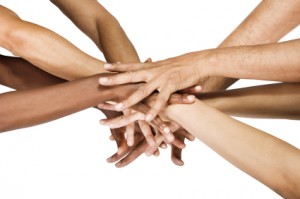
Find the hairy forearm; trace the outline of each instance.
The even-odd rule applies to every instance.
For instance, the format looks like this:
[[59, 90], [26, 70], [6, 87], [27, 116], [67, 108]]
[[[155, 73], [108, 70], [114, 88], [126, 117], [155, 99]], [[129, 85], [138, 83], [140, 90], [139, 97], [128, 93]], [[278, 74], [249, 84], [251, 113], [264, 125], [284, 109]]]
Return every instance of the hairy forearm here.
[[71, 19], [73, 23], [87, 35], [98, 47], [103, 53], [107, 61], [111, 63], [118, 62], [128, 63], [135, 62], [140, 62], [136, 51], [126, 34], [119, 23], [116, 18], [111, 15], [98, 1], [94, 0], [89, 0], [84, 2], [84, 6], [81, 5], [81, 1], [77, 2], [73, 0], [51, 0], [67, 17]]
[[217, 76], [237, 78], [250, 79], [270, 80], [288, 82], [300, 82], [300, 59], [299, 55], [300, 45], [300, 39], [294, 40], [285, 42], [261, 45], [233, 47], [210, 50], [206, 51], [208, 53], [207, 56], [199, 66], [200, 69], [202, 64], [207, 65], [205, 73], [209, 76]]
[[48, 29], [42, 27], [22, 20], [16, 16], [8, 16], [3, 13], [3, 7], [0, 7], [0, 13], [3, 18], [1, 22], [4, 26], [0, 28], [1, 34], [0, 45], [12, 52], [12, 53], [25, 59], [44, 70], [56, 76], [66, 79], [71, 80], [80, 78], [100, 73], [105, 71], [103, 68], [103, 62], [92, 57], [83, 52], [62, 37]]
[[233, 119], [225, 115], [218, 111], [207, 106], [200, 101], [196, 101], [193, 105], [173, 105], [168, 107], [166, 112], [169, 117], [177, 122], [183, 127], [218, 153], [234, 165], [263, 183], [281, 195], [287, 198], [294, 198], [299, 197], [300, 175], [298, 168], [300, 164], [300, 151], [296, 148], [281, 140], [261, 131]]
[[274, 84], [245, 88], [229, 90], [225, 91], [221, 91], [210, 93], [198, 94], [197, 98], [202, 100], [204, 103], [225, 113], [234, 116], [248, 117], [255, 118], [273, 118], [296, 119], [300, 119], [300, 83], [277, 83], [279, 84]]
[[[260, 3], [246, 19], [218, 46], [221, 48], [234, 46], [249, 45], [253, 45], [271, 43], [277, 42], [284, 36], [298, 25], [300, 21], [300, 16], [299, 12], [300, 6], [300, 2], [296, 0], [289, 0], [285, 1], [277, 0], [265, 0]], [[237, 79], [228, 78], [220, 77], [210, 77], [203, 86], [203, 91], [208, 91], [221, 90], [225, 89], [235, 82]]]
[[98, 86], [97, 82], [100, 75], [96, 75], [88, 78], [37, 89], [26, 90], [22, 91], [5, 93], [0, 95], [0, 130], [1, 132], [19, 128], [26, 127], [46, 122], [71, 114], [87, 108], [95, 106], [99, 103], [109, 100], [113, 100], [121, 96], [125, 96], [135, 89], [136, 89], [134, 85], [110, 88]]

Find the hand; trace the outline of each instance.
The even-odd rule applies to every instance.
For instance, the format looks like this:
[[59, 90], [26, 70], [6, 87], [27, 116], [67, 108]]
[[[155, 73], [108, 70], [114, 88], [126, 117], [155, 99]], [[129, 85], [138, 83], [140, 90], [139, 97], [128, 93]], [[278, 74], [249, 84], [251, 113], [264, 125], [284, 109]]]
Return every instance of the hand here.
[[210, 60], [208, 51], [199, 51], [201, 52], [187, 54], [177, 57], [157, 62], [149, 63], [123, 64], [109, 64], [105, 65], [105, 68], [110, 71], [125, 72], [114, 76], [100, 78], [98, 83], [108, 86], [119, 84], [138, 82], [148, 82], [143, 85], [126, 99], [115, 106], [116, 110], [122, 110], [131, 106], [137, 103], [154, 92], [156, 89], [159, 93], [155, 104], [147, 114], [145, 118], [146, 121], [151, 121], [161, 110], [166, 103], [173, 92], [196, 85], [198, 81], [208, 76], [206, 69], [204, 60]]
[[[149, 144], [153, 146], [156, 144], [153, 140], [153, 135], [150, 133], [148, 125], [143, 119], [144, 117], [144, 113], [146, 113], [149, 109], [149, 107], [148, 107], [142, 103], [139, 103], [132, 108], [136, 110], [134, 112], [133, 110], [129, 111], [127, 110], [128, 113], [132, 112], [126, 116], [117, 117], [117, 118], [104, 119], [100, 121], [101, 124], [109, 126], [111, 128], [119, 128], [123, 126], [132, 124], [136, 121], [139, 121], [140, 128], [141, 128], [144, 135]], [[166, 140], [167, 143], [171, 143], [174, 139], [174, 137], [170, 130], [166, 125], [164, 121], [159, 118], [161, 117], [156, 117], [155, 120], [151, 121], [150, 123], [153, 127], [158, 129], [165, 136]], [[186, 95], [174, 94], [170, 97], [169, 103], [174, 104], [186, 104], [193, 103], [195, 99], [195, 97], [190, 95]], [[110, 110], [114, 110], [115, 106], [107, 103], [105, 103], [98, 105], [103, 109]], [[144, 101], [148, 104], [154, 104], [157, 96], [158, 95], [154, 94], [152, 96], [148, 97], [146, 101]], [[152, 143], [149, 142], [150, 138]], [[129, 135], [132, 136], [134, 135]], [[132, 139], [134, 138], [129, 138]]]
[[[124, 167], [128, 165], [138, 158], [141, 154], [146, 153], [146, 150], [150, 150], [149, 155], [153, 153], [153, 150], [155, 156], [158, 156], [159, 154], [158, 146], [160, 145], [160, 148], [166, 149], [167, 145], [163, 142], [163, 137], [160, 133], [160, 135], [155, 137], [157, 141], [156, 149], [154, 150], [147, 144], [147, 142], [140, 132], [136, 129], [136, 133], [135, 136], [138, 136], [133, 147], [127, 147], [127, 151], [124, 151], [124, 153], [119, 155], [120, 154], [116, 153], [107, 160], [109, 163], [118, 162], [114, 165], [118, 168]], [[182, 150], [185, 146], [184, 142], [185, 138], [186, 138], [191, 141], [195, 139], [194, 138], [191, 134], [184, 132], [183, 134], [182, 129], [181, 129], [174, 133], [177, 144], [175, 145], [171, 145], [172, 150], [171, 151], [171, 158], [174, 164], [178, 166], [182, 166], [184, 163], [181, 158]], [[123, 139], [125, 140], [125, 138], [123, 135]], [[115, 140], [112, 137], [111, 140]], [[126, 141], [124, 141], [124, 142], [126, 146]], [[138, 139], [141, 138], [141, 140]]]

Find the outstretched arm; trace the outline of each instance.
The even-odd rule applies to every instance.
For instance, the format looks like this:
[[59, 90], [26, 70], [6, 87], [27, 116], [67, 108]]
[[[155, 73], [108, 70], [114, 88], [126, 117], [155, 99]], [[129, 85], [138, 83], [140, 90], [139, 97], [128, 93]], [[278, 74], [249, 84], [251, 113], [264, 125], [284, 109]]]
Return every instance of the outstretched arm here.
[[[265, 0], [260, 3], [244, 21], [219, 45], [219, 48], [229, 47], [234, 46], [249, 45], [253, 45], [277, 42], [284, 36], [293, 29], [298, 26], [300, 22], [299, 1], [295, 0], [289, 0], [285, 1], [277, 0]], [[202, 84], [202, 91], [210, 91], [221, 90], [225, 89], [236, 81], [237, 79], [226, 78], [222, 77], [210, 77]]]
[[103, 53], [107, 61], [112, 63], [117, 62], [127, 63], [140, 62], [136, 51], [126, 34], [119, 23], [115, 17], [111, 14], [96, 0], [86, 0], [83, 2], [80, 0], [51, 0], [51, 2], [57, 6], [70, 20], [92, 40]]
[[103, 68], [103, 62], [88, 55], [80, 50], [62, 37], [52, 31], [38, 25], [24, 21], [17, 16], [14, 12], [0, 5], [0, 46], [12, 52], [12, 53], [25, 59], [44, 70], [54, 75], [65, 79], [72, 80], [100, 73], [105, 71]]
[[33, 65], [29, 62], [21, 58], [4, 56], [0, 55], [0, 84], [4, 85], [11, 88], [18, 90], [24, 90], [44, 87], [62, 83], [66, 82], [66, 80], [60, 78], [50, 74], [44, 71]]
[[227, 160], [239, 168], [264, 184], [285, 198], [300, 198], [300, 174], [299, 170], [300, 160], [300, 151], [293, 146], [273, 136], [235, 120], [210, 107], [199, 101], [191, 105], [173, 105], [168, 107], [166, 112], [169, 117], [177, 122]]
[[237, 116], [259, 118], [275, 118], [296, 119], [300, 119], [300, 83], [278, 83], [274, 84], [244, 88], [230, 90], [214, 92], [210, 93], [198, 94], [197, 98], [198, 98], [208, 105], [230, 115]]
[[115, 100], [124, 97], [136, 89], [137, 85], [129, 85], [112, 88], [107, 88], [97, 85], [97, 80], [101, 75], [96, 75], [94, 76], [83, 79], [47, 87], [21, 91], [5, 93], [0, 95], [0, 132], [31, 126], [46, 122], [71, 114], [87, 108], [95, 106], [100, 103], [109, 100]]

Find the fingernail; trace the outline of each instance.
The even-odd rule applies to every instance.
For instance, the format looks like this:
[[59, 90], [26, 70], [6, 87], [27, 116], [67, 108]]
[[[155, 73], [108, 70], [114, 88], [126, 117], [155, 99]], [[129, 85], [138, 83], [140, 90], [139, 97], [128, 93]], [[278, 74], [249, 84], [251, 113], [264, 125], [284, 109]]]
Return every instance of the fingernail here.
[[187, 100], [190, 101], [194, 101], [195, 100], [195, 96], [193, 95], [189, 95], [188, 97], [187, 95]]
[[99, 108], [103, 107], [103, 104], [98, 104], [97, 107]]
[[106, 161], [109, 162], [111, 161], [111, 156], [109, 159], [108, 157]]
[[121, 165], [121, 163], [119, 162], [115, 164], [116, 167], [120, 167]]
[[156, 143], [154, 140], [150, 140], [149, 143], [150, 146], [153, 147], [157, 144]]
[[106, 69], [110, 69], [112, 66], [112, 64], [104, 64], [104, 68]]
[[148, 114], [145, 118], [146, 121], [149, 122], [152, 120], [152, 114]]
[[108, 78], [106, 77], [101, 77], [100, 79], [99, 77], [99, 82], [100, 84], [108, 82]]
[[101, 123], [99, 124], [104, 124], [106, 122], [103, 120], [98, 121]]
[[146, 151], [145, 153], [147, 157], [148, 155], [148, 157], [152, 155], [153, 154], [149, 151]]
[[197, 91], [201, 91], [202, 87], [198, 85], [199, 86], [195, 86], [195, 90]]
[[168, 127], [164, 127], [163, 131], [167, 134], [170, 133], [170, 128]]
[[115, 109], [118, 110], [122, 110], [123, 106], [123, 104], [121, 103], [117, 103], [119, 104], [115, 105]]
[[175, 137], [171, 134], [167, 135], [166, 139], [167, 137], [167, 139], [170, 143], [173, 142], [174, 138]]
[[122, 153], [122, 149], [120, 147], [117, 152], [117, 154], [121, 155], [120, 154]]

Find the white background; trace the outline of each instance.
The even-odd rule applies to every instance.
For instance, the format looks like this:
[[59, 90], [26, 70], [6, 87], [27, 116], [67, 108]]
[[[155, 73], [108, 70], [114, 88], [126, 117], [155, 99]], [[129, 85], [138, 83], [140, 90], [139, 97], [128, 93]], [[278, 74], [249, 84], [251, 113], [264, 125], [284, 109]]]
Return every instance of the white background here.
[[[106, 158], [116, 151], [115, 143], [108, 140], [110, 134], [108, 129], [99, 125], [98, 120], [104, 117], [99, 111], [89, 109], [53, 122], [30, 128], [0, 134], [0, 199], [22, 198], [26, 199], [81, 198], [129, 198], [136, 199], [141, 198], [148, 199], [159, 198], [188, 199], [199, 198], [280, 198], [268, 188], [237, 169], [199, 141], [188, 143], [183, 155], [185, 163], [183, 167], [176, 166], [171, 162], [169, 149], [161, 152], [161, 156], [157, 158], [142, 156], [126, 168], [118, 169], [112, 164], [106, 163]], [[150, 1], [142, 0], [102, 0], [101, 2], [120, 22], [138, 51], [142, 60], [151, 57], [155, 60], [162, 59], [192, 51], [216, 47], [250, 12], [260, 1], [256, 0], [247, 1], [233, 0], [180, 0], [154, 0]], [[53, 30], [66, 38], [84, 51], [103, 60], [103, 56], [88, 38], [81, 33], [56, 7], [46, 0], [0, 0], [0, 4], [6, 6], [19, 14], [21, 18], [44, 26]], [[300, 146], [299, 122], [283, 120], [266, 120], [240, 119], [247, 123], [281, 138], [298, 147]], [[267, 82], [243, 80], [233, 87], [242, 87], [260, 84]], [[300, 31], [295, 29], [286, 39], [296, 38]], [[9, 91], [4, 87], [0, 87], [1, 92]]]

